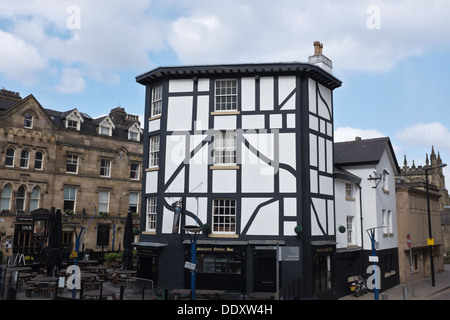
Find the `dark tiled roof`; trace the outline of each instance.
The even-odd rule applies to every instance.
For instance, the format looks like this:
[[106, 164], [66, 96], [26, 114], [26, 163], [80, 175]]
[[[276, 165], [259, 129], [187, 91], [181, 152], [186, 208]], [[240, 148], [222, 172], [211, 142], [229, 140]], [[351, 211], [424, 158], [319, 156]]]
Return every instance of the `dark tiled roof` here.
[[387, 137], [371, 139], [334, 143], [334, 164], [338, 166], [343, 165], [375, 164], [379, 162], [384, 152], [387, 148], [391, 151], [395, 167], [399, 172], [399, 168], [396, 157], [389, 138]]

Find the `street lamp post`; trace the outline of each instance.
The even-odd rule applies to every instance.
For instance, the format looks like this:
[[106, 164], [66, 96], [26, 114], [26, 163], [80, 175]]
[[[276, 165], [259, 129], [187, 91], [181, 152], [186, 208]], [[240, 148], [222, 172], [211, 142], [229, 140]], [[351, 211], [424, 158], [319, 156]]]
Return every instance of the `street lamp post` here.
[[430, 201], [429, 188], [428, 175], [428, 171], [440, 168], [443, 168], [447, 166], [447, 164], [441, 164], [437, 167], [425, 168], [426, 184], [427, 207], [428, 219], [428, 227], [429, 237], [428, 241], [430, 249], [430, 270], [432, 282], [432, 285], [434, 288], [435, 284], [434, 263], [434, 256], [433, 252], [434, 246], [434, 241], [432, 237], [431, 218]]

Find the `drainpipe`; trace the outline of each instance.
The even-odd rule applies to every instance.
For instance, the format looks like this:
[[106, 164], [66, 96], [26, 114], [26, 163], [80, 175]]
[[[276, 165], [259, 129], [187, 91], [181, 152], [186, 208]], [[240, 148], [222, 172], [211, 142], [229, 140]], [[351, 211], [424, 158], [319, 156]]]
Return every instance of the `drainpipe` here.
[[[357, 185], [359, 189], [360, 201], [360, 218], [361, 244], [361, 252], [364, 252], [364, 244], [363, 240], [364, 236], [363, 219], [362, 200], [362, 188], [360, 184], [358, 183]], [[363, 272], [363, 266], [361, 262], [361, 275]]]

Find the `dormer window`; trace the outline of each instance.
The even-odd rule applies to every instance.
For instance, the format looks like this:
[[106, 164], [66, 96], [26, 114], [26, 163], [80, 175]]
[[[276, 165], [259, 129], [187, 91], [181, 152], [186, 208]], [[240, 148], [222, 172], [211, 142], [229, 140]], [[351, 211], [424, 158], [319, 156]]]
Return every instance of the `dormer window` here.
[[107, 116], [99, 123], [98, 128], [98, 133], [102, 135], [112, 136], [112, 132], [115, 127], [115, 126], [110, 117], [108, 116]]
[[75, 109], [73, 110], [68, 112], [66, 116], [64, 117], [63, 118], [65, 123], [65, 127], [68, 129], [75, 130], [79, 131], [84, 120], [82, 116], [78, 111], [79, 110]]
[[33, 127], [33, 117], [30, 113], [26, 113], [24, 117], [24, 127], [28, 129], [32, 129]]
[[142, 129], [139, 127], [138, 123], [134, 123], [128, 130], [128, 139], [131, 140], [136, 141], [140, 141], [140, 134], [142, 133]]

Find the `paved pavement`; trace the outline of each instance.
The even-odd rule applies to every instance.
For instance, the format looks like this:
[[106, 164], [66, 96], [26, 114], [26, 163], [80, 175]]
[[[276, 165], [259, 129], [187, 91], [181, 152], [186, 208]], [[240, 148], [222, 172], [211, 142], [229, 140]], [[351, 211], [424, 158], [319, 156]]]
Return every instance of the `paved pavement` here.
[[[414, 279], [414, 296], [412, 296], [412, 286], [410, 282], [406, 284], [402, 283], [390, 289], [380, 292], [379, 293], [379, 300], [387, 299], [388, 300], [405, 300], [403, 291], [403, 287], [407, 286], [407, 300], [436, 300], [439, 294], [450, 289], [450, 264], [444, 264], [444, 272], [436, 273], [435, 276], [435, 285], [433, 288], [431, 281], [431, 277], [426, 277], [418, 279]], [[351, 295], [340, 298], [339, 300], [374, 300], [374, 294], [370, 292], [359, 297]]]

